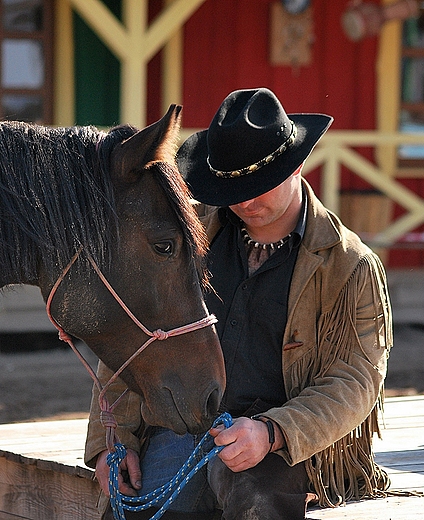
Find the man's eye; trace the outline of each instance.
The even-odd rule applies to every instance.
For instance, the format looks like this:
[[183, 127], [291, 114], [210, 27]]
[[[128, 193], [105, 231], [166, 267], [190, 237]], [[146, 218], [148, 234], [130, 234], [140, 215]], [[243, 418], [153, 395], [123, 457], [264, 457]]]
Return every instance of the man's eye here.
[[162, 241], [164, 242], [159, 242], [154, 244], [154, 248], [156, 252], [157, 253], [164, 256], [171, 256], [174, 250], [173, 242], [171, 241]]

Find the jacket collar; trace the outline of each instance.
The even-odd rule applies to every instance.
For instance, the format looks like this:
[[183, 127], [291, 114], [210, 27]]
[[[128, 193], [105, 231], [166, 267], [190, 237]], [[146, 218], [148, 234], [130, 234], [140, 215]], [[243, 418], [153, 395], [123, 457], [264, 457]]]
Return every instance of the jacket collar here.
[[303, 245], [309, 252], [313, 253], [330, 248], [341, 242], [341, 236], [336, 226], [340, 223], [338, 218], [326, 208], [316, 196], [308, 182], [302, 177], [302, 182], [306, 193], [308, 210], [307, 214], [306, 229], [303, 241]]

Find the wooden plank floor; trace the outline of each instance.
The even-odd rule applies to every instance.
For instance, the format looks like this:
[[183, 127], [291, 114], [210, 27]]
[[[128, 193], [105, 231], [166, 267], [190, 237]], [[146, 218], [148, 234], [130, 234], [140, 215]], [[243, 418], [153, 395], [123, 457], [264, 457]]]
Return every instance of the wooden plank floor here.
[[[70, 473], [83, 477], [91, 486], [92, 471], [83, 465], [83, 452], [87, 423], [86, 419], [71, 420], [0, 425], [0, 458], [5, 457], [24, 464], [35, 463], [38, 467], [56, 472]], [[424, 492], [424, 395], [410, 397], [388, 398], [385, 404], [385, 428], [383, 428], [383, 440], [375, 439], [376, 460], [387, 469], [392, 481], [392, 489]], [[392, 497], [382, 499], [351, 502], [345, 506], [335, 509], [313, 509], [307, 513], [308, 520], [346, 519], [357, 520], [410, 520], [424, 517], [424, 497]], [[0, 512], [0, 520], [8, 518]], [[77, 518], [88, 518], [83, 516]]]
[[[424, 395], [408, 397], [387, 398], [385, 405], [385, 425], [382, 429], [383, 440], [375, 439], [374, 444], [377, 462], [383, 466], [388, 472], [392, 482], [391, 490], [399, 489], [406, 491], [418, 491], [424, 494]], [[357, 520], [412, 520], [424, 518], [424, 497], [411, 497], [394, 497], [356, 502], [350, 502], [345, 506], [334, 509], [325, 509], [311, 510], [307, 515], [307, 520], [340, 520], [344, 519]]]

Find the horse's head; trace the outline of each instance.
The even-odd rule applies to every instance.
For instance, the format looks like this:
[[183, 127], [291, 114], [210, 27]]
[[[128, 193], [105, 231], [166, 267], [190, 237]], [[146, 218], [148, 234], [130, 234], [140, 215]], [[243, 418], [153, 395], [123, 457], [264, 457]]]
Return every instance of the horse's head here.
[[[203, 229], [193, 210], [185, 184], [177, 169], [174, 159], [181, 107], [173, 106], [161, 120], [116, 145], [109, 156], [109, 168], [114, 190], [119, 232], [118, 247], [112, 252], [111, 267], [105, 274], [112, 287], [139, 321], [150, 331], [160, 329], [167, 331], [200, 320], [208, 315], [202, 296], [202, 284], [205, 280], [202, 263], [206, 248], [206, 240]], [[179, 433], [187, 431], [196, 432], [208, 427], [217, 412], [225, 383], [224, 365], [218, 337], [212, 325], [198, 330], [152, 343], [130, 363], [120, 376], [129, 388], [143, 396], [142, 413], [147, 423], [168, 427]], [[53, 301], [53, 311], [66, 331], [84, 340], [88, 345], [109, 368], [115, 371], [149, 338], [126, 314], [96, 276], [92, 275], [82, 291], [78, 275], [71, 272]], [[85, 315], [81, 318], [81, 309], [85, 309]]]

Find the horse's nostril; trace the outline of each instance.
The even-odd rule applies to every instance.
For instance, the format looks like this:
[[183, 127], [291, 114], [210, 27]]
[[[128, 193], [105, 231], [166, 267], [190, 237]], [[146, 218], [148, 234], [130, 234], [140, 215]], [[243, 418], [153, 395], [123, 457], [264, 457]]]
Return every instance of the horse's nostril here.
[[218, 388], [215, 388], [209, 395], [209, 396], [206, 403], [206, 416], [209, 417], [214, 417], [216, 414], [218, 410], [220, 402]]

